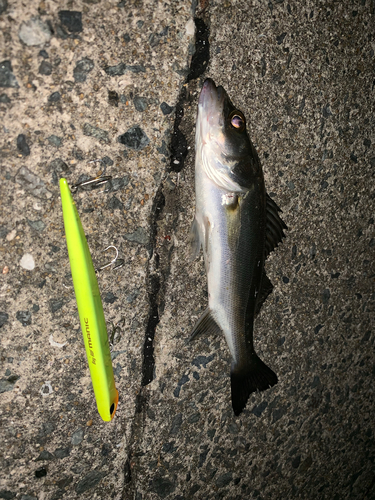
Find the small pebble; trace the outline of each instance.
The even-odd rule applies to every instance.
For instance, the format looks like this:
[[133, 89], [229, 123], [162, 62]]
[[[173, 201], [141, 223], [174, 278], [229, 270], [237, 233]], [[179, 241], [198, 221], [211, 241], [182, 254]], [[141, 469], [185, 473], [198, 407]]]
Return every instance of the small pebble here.
[[73, 76], [76, 83], [79, 82], [81, 83], [86, 81], [87, 76], [89, 72], [91, 72], [94, 67], [94, 63], [91, 59], [87, 58], [84, 58], [77, 62], [77, 63], [73, 71]]
[[22, 156], [26, 156], [30, 155], [30, 149], [26, 141], [26, 136], [23, 134], [19, 134], [17, 138], [17, 149], [21, 152]]
[[102, 471], [95, 469], [97, 470], [92, 470], [78, 482], [75, 488], [76, 494], [79, 495], [90, 489], [93, 489], [100, 482], [102, 478], [106, 476], [107, 472]]
[[0, 380], [0, 394], [4, 393], [5, 392], [11, 391], [13, 390], [15, 386], [15, 382], [17, 381], [19, 377], [17, 376], [11, 376], [7, 379], [4, 379], [4, 378]]
[[28, 311], [17, 311], [16, 315], [16, 319], [23, 325], [21, 326], [27, 326], [31, 324], [32, 322], [32, 316], [30, 312]]
[[126, 133], [118, 137], [118, 142], [126, 146], [131, 149], [138, 151], [144, 149], [148, 145], [150, 141], [147, 136], [139, 126], [135, 126], [130, 128]]
[[55, 158], [50, 164], [50, 169], [53, 169], [59, 173], [67, 173], [69, 169], [68, 165], [60, 158]]
[[9, 267], [8, 266], [4, 266], [3, 269], [2, 273], [4, 274], [8, 274], [9, 270]]
[[56, 147], [60, 147], [62, 144], [62, 138], [59, 137], [55, 135], [52, 135], [47, 138], [47, 139], [50, 144]]
[[55, 450], [55, 454], [54, 452], [56, 458], [61, 459], [65, 458], [70, 455], [70, 448], [59, 448]]
[[59, 92], [55, 92], [51, 94], [48, 99], [49, 102], [54, 103], [60, 101], [61, 97], [61, 94]]
[[168, 115], [172, 112], [174, 108], [170, 106], [165, 102], [161, 103], [160, 107], [162, 111], [163, 115]]
[[[119, 199], [114, 196], [108, 201], [107, 205], [109, 209], [113, 212], [116, 209], [122, 210], [124, 209], [124, 205], [121, 203]], [[104, 300], [107, 302], [106, 297]], [[112, 303], [111, 301], [110, 303]], [[117, 300], [117, 297], [116, 298]]]
[[0, 103], [2, 103], [7, 104], [11, 102], [11, 99], [5, 94], [1, 94], [0, 97]]
[[26, 219], [28, 223], [31, 228], [37, 231], [42, 231], [44, 230], [46, 226], [44, 222], [41, 220], [37, 220], [33, 221], [28, 219]]
[[109, 104], [114, 105], [112, 106], [118, 107], [119, 96], [117, 92], [115, 91], [108, 90], [108, 100]]
[[134, 73], [146, 72], [146, 70], [144, 66], [142, 65], [133, 65], [125, 67], [130, 71]]
[[39, 478], [45, 477], [47, 475], [47, 471], [46, 467], [43, 466], [37, 469], [36, 468], [35, 475], [38, 479]]
[[193, 19], [192, 18], [186, 23], [185, 28], [187, 37], [188, 36], [193, 36], [195, 32], [195, 24]]
[[104, 130], [94, 126], [88, 123], [85, 123], [83, 127], [83, 131], [84, 135], [89, 136], [91, 136], [97, 139], [101, 140], [106, 143], [110, 143], [110, 140], [108, 136], [108, 132]]
[[17, 230], [15, 229], [13, 230], [6, 235], [6, 240], [8, 241], [12, 241], [15, 237], [17, 233]]
[[159, 44], [161, 38], [159, 34], [155, 33], [152, 33], [149, 37], [149, 42], [150, 46], [154, 48], [155, 47]]
[[124, 63], [120, 63], [114, 66], [110, 66], [105, 68], [105, 72], [110, 76], [112, 77], [115, 76], [121, 76], [125, 74], [127, 67]]
[[138, 96], [135, 96], [133, 101], [134, 103], [134, 105], [137, 111], [142, 112], [146, 110], [148, 106], [148, 102], [147, 98]]
[[52, 73], [52, 67], [51, 63], [45, 60], [43, 60], [40, 65], [38, 70], [39, 74], [46, 75], [51, 75]]
[[137, 228], [135, 232], [125, 234], [124, 237], [126, 240], [144, 245], [147, 245], [149, 242], [149, 234], [144, 228], [140, 227], [138, 228]]
[[58, 12], [59, 18], [62, 25], [67, 28], [69, 32], [74, 33], [78, 33], [83, 31], [82, 23], [82, 13], [78, 11], [72, 11], [64, 10]]
[[39, 17], [33, 17], [27, 21], [22, 23], [18, 34], [21, 41], [29, 46], [34, 46], [41, 45], [50, 41], [51, 37], [51, 31], [48, 25], [42, 21]]
[[29, 253], [25, 253], [21, 259], [20, 264], [21, 267], [27, 270], [33, 270], [35, 267], [35, 262], [33, 256]]
[[5, 61], [0, 62], [0, 87], [11, 88], [11, 87], [16, 88], [20, 87], [19, 86], [17, 80], [13, 72], [12, 66], [10, 61], [9, 60], [5, 60]]
[[102, 162], [107, 166], [112, 166], [114, 163], [112, 159], [107, 156], [105, 156], [102, 158]]
[[27, 167], [23, 166], [18, 171], [15, 177], [16, 182], [24, 189], [34, 196], [44, 199], [48, 199], [52, 197], [52, 193], [48, 190], [46, 188], [45, 184], [42, 179], [29, 170]]
[[53, 184], [58, 185], [59, 179], [62, 177], [66, 177], [64, 176], [69, 175], [69, 168], [67, 164], [60, 158], [57, 158], [51, 162], [49, 166], [52, 174], [52, 180]]
[[156, 148], [159, 153], [167, 157], [169, 156], [169, 151], [167, 146], [164, 140], [162, 140], [162, 144], [161, 147], [158, 147]]
[[0, 311], [0, 329], [6, 322], [7, 324], [8, 318], [9, 320], [9, 315], [6, 313]]
[[56, 37], [64, 39], [64, 40], [68, 38], [68, 35], [66, 31], [62, 25], [56, 25], [55, 28]]
[[2, 14], [7, 8], [8, 4], [7, 0], [0, 0], [0, 14]]
[[91, 427], [93, 423], [93, 422], [92, 418], [91, 420], [89, 420], [86, 424], [87, 427]]
[[79, 444], [83, 441], [84, 433], [84, 429], [80, 428], [73, 433], [71, 440], [71, 443], [75, 446]]
[[104, 302], [111, 304], [115, 302], [118, 298], [111, 292], [107, 292], [107, 293], [104, 297]]
[[278, 45], [281, 45], [283, 42], [287, 34], [287, 32], [286, 34], [285, 32], [280, 35], [276, 37], [276, 38]]
[[57, 311], [63, 307], [64, 303], [64, 301], [60, 299], [51, 299], [49, 302], [50, 311], [53, 313], [57, 312]]

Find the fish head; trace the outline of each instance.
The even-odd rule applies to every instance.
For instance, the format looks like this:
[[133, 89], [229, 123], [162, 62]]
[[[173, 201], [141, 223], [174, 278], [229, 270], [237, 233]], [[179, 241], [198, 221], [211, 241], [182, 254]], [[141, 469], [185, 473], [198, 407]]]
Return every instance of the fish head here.
[[259, 159], [246, 131], [246, 120], [244, 114], [234, 106], [223, 86], [216, 86], [212, 79], [206, 79], [204, 83], [199, 97], [196, 130], [196, 162], [201, 165], [205, 173], [221, 188], [231, 192], [245, 192], [250, 188], [255, 177], [262, 175]]

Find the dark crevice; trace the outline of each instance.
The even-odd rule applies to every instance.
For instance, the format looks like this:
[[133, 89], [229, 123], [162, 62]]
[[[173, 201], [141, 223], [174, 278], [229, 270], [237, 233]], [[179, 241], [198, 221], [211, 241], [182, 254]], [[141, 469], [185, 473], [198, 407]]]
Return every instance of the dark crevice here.
[[187, 93], [185, 87], [182, 88], [179, 95], [178, 101], [176, 105], [175, 118], [173, 132], [171, 138], [170, 150], [171, 152], [171, 170], [176, 172], [180, 172], [183, 168], [185, 159], [187, 155], [188, 151], [187, 141], [185, 135], [181, 132], [179, 128], [184, 114], [184, 104], [186, 101], [186, 97]]
[[[184, 106], [188, 99], [188, 93], [184, 85], [180, 92], [176, 106], [174, 126], [171, 139], [170, 150], [171, 154], [170, 163], [170, 169], [175, 172], [179, 172], [183, 169], [186, 156], [188, 152], [188, 144], [185, 136], [180, 129], [180, 125], [184, 114]], [[189, 72], [185, 84], [201, 76], [207, 68], [209, 61], [209, 29], [205, 22], [199, 18], [195, 18], [196, 31], [195, 38], [195, 51], [191, 61]]]
[[143, 352], [142, 373], [142, 380], [141, 385], [146, 386], [153, 380], [155, 363], [154, 354], [154, 339], [156, 327], [159, 322], [159, 313], [158, 300], [160, 288], [160, 279], [158, 274], [159, 262], [159, 257], [156, 251], [157, 222], [159, 219], [165, 205], [165, 198], [162, 189], [162, 185], [160, 185], [154, 199], [151, 214], [151, 226], [152, 256], [154, 259], [154, 270], [149, 272], [148, 299], [149, 297], [149, 316], [145, 336]]
[[145, 339], [144, 343], [142, 373], [142, 386], [145, 386], [153, 380], [154, 376], [155, 359], [154, 358], [154, 346], [153, 344], [156, 327], [159, 322], [159, 317], [157, 299], [160, 288], [160, 280], [158, 275], [154, 274], [150, 277], [149, 292], [150, 310]]
[[[177, 206], [177, 190], [169, 192], [166, 199], [163, 192], [163, 183], [161, 183], [154, 198], [150, 219], [150, 253], [147, 283], [148, 283], [148, 292], [149, 312], [144, 340], [143, 351], [141, 388], [136, 398], [135, 407], [135, 416], [133, 421], [129, 446], [129, 451], [124, 464], [124, 488], [122, 492], [122, 498], [133, 498], [136, 493], [136, 465], [133, 460], [136, 443], [141, 439], [145, 423], [148, 396], [146, 386], [154, 379], [155, 373], [154, 342], [155, 332], [164, 308], [164, 299], [166, 283], [170, 272], [170, 264], [174, 246], [159, 244], [157, 239], [159, 226], [163, 236], [173, 234], [178, 219]], [[182, 87], [176, 106], [174, 126], [171, 138], [170, 149], [171, 153], [170, 162], [170, 171], [179, 172], [183, 169], [188, 150], [186, 135], [179, 129], [184, 115], [184, 107], [191, 97], [186, 87]], [[196, 32], [195, 53], [192, 59], [189, 72], [185, 83], [200, 77], [206, 69], [209, 61], [209, 43], [208, 38], [209, 32], [205, 23], [200, 18], [195, 18]], [[163, 220], [164, 208], [167, 213], [174, 213], [173, 217], [167, 220]]]
[[136, 447], [136, 443], [142, 438], [145, 421], [145, 414], [146, 416], [145, 408], [147, 404], [147, 395], [143, 394], [143, 389], [137, 394], [135, 404], [135, 416], [132, 422], [132, 427], [130, 435], [130, 440], [128, 448], [128, 452], [125, 461], [123, 470], [124, 476], [124, 487], [122, 493], [122, 499], [127, 500], [135, 497], [135, 491], [136, 485], [134, 479], [136, 475], [136, 469], [134, 469], [134, 448]]
[[[162, 302], [164, 295], [165, 274], [168, 274], [169, 264], [163, 262], [163, 269], [160, 269], [159, 256], [156, 249], [157, 223], [161, 216], [166, 203], [161, 184], [154, 199], [151, 215], [151, 239], [152, 245], [150, 259], [154, 258], [153, 269], [149, 271], [149, 288], [148, 293], [150, 309], [143, 349], [142, 378], [142, 387], [146, 386], [153, 380], [155, 364], [154, 353], [154, 339], [156, 327], [159, 322], [159, 312], [164, 308]], [[184, 106], [189, 99], [189, 94], [183, 85], [176, 106], [174, 126], [170, 144], [171, 158], [170, 167], [172, 171], [179, 172], [183, 169], [188, 150], [187, 140], [180, 127], [184, 114]], [[189, 73], [186, 79], [186, 83], [201, 76], [206, 69], [209, 61], [209, 30], [203, 19], [195, 18], [196, 31], [195, 52], [191, 61]]]
[[187, 77], [187, 82], [188, 82], [197, 78], [203, 74], [207, 68], [209, 61], [210, 56], [209, 47], [209, 29], [203, 20], [199, 18], [195, 18], [194, 20], [196, 28], [195, 39], [195, 51], [191, 61], [190, 69], [189, 73]]
[[124, 467], [124, 482], [125, 484], [129, 484], [131, 482], [132, 478], [130, 461], [130, 457], [127, 457]]
[[147, 399], [141, 392], [137, 394], [136, 400], [135, 413], [138, 414], [142, 413], [146, 405]]

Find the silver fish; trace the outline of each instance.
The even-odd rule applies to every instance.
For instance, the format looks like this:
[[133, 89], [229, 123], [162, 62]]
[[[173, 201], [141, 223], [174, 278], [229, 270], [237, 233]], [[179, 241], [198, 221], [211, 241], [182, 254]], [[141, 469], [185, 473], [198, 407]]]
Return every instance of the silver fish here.
[[280, 209], [266, 193], [260, 161], [246, 131], [246, 122], [243, 113], [234, 107], [223, 87], [217, 87], [211, 78], [204, 82], [199, 98], [196, 128], [196, 155], [195, 172], [196, 210], [191, 232], [191, 258], [196, 258], [202, 246], [208, 283], [208, 307], [194, 327], [191, 338], [201, 333], [224, 333], [232, 357], [231, 376], [231, 386], [232, 404], [235, 415], [239, 415], [245, 407], [251, 392], [264, 390], [276, 384], [278, 380], [276, 375], [255, 353], [253, 343], [253, 319], [273, 287], [264, 270], [265, 259], [285, 236], [283, 230], [288, 228], [279, 216]]

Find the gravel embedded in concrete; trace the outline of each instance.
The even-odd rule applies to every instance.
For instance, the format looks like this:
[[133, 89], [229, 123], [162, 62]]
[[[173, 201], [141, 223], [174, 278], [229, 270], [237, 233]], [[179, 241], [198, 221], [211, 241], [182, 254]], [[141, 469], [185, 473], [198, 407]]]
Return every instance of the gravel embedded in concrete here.
[[21, 41], [28, 46], [35, 46], [42, 45], [50, 41], [52, 35], [51, 32], [50, 26], [37, 16], [35, 16], [26, 21], [21, 24], [18, 35]]

